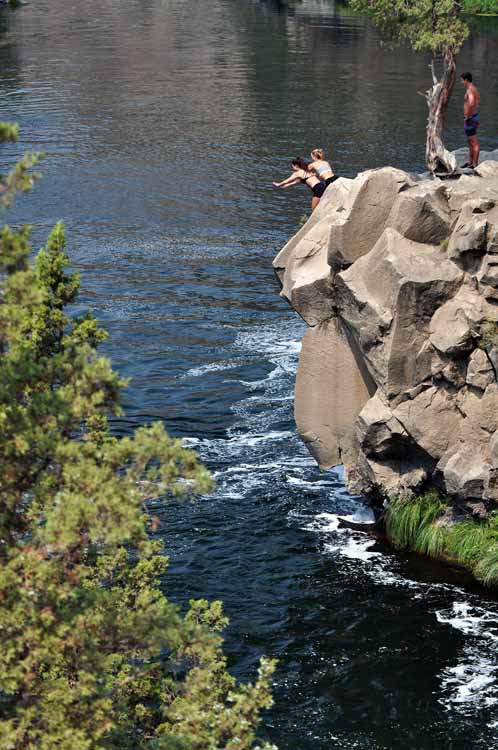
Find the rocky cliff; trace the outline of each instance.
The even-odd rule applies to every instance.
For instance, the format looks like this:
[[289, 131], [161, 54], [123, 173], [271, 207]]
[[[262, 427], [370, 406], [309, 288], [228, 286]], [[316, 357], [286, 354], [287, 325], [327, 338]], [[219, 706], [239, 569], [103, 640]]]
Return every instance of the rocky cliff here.
[[391, 167], [363, 172], [354, 179], [341, 178], [329, 187], [314, 214], [274, 259], [274, 267], [282, 285], [282, 294], [307, 323], [296, 381], [295, 416], [299, 433], [322, 468], [344, 463], [349, 491], [379, 499], [434, 486], [474, 512], [483, 513], [498, 499], [498, 161], [484, 160], [473, 175], [445, 181], [418, 178]]

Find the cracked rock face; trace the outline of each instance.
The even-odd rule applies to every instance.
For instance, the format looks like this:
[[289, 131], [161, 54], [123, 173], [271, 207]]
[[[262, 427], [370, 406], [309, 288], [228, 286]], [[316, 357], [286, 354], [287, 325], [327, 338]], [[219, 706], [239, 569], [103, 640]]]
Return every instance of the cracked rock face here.
[[285, 297], [307, 323], [296, 381], [295, 413], [298, 429], [309, 450], [323, 469], [343, 462], [349, 490], [379, 499], [434, 486], [456, 501], [491, 509], [498, 500], [498, 162], [485, 160], [474, 175], [452, 181], [418, 180], [394, 168], [371, 170], [353, 180], [342, 178], [329, 186], [317, 210], [273, 261]]

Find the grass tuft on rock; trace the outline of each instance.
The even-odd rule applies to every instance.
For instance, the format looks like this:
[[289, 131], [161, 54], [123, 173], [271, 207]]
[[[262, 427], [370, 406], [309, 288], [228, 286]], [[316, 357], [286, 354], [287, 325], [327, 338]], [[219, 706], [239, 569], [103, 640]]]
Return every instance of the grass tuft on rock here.
[[498, 513], [491, 513], [487, 519], [480, 521], [469, 518], [455, 523], [444, 518], [444, 514], [450, 508], [448, 501], [440, 497], [434, 490], [418, 496], [408, 495], [394, 499], [386, 510], [384, 518], [387, 536], [396, 549], [409, 549], [433, 558], [452, 560], [470, 569], [477, 579], [488, 586], [498, 586]]
[[392, 501], [385, 514], [385, 522], [387, 534], [393, 545], [398, 549], [412, 549], [427, 554], [431, 554], [425, 550], [433, 549], [433, 545], [430, 537], [437, 532], [432, 528], [435, 522], [446, 510], [447, 506], [434, 491], [418, 496], [402, 496]]
[[475, 567], [475, 571], [476, 577], [488, 586], [498, 586], [498, 542], [496, 542], [487, 548], [487, 550], [481, 559], [479, 559]]

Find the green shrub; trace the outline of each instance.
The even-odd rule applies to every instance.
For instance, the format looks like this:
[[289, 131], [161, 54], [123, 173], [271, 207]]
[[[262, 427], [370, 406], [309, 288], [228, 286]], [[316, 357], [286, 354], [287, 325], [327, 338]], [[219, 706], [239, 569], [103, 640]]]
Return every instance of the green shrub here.
[[470, 569], [478, 580], [488, 586], [498, 586], [498, 513], [492, 513], [485, 521], [478, 521], [468, 518], [457, 523], [451, 524], [442, 522], [442, 516], [449, 506], [436, 492], [432, 491], [419, 496], [410, 495], [394, 499], [385, 513], [385, 525], [387, 534], [394, 547], [398, 549], [409, 549], [434, 558], [454, 560]]
[[498, 583], [498, 542], [495, 538], [495, 543], [482, 550], [482, 556], [478, 560], [474, 570], [476, 577], [486, 585], [491, 586], [496, 586]]
[[395, 499], [390, 505], [385, 514], [385, 524], [388, 537], [397, 549], [410, 548], [430, 555], [429, 551], [440, 545], [433, 536], [440, 539], [440, 532], [433, 529], [434, 521], [443, 514], [447, 506], [435, 492], [431, 491], [420, 496], [409, 495]]

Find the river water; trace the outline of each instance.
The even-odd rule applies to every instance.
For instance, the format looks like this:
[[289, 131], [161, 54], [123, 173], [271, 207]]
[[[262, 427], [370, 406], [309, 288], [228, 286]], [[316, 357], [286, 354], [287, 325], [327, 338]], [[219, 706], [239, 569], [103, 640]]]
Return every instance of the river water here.
[[[429, 86], [426, 58], [380, 45], [378, 33], [365, 21], [324, 0], [306, 0], [289, 9], [276, 2], [252, 0], [35, 0], [19, 9], [0, 11], [0, 118], [20, 121], [24, 141], [0, 151], [0, 169], [5, 170], [26, 147], [45, 150], [44, 180], [7, 215], [10, 223], [31, 222], [38, 245], [57, 218], [66, 221], [72, 265], [83, 273], [79, 309], [92, 308], [111, 333], [104, 350], [120, 373], [133, 379], [125, 397], [126, 415], [114, 425], [122, 435], [156, 418], [197, 450], [217, 478], [216, 492], [195, 504], [155, 505], [172, 562], [163, 587], [182, 606], [190, 596], [221, 598], [232, 621], [225, 640], [232, 670], [243, 679], [253, 678], [260, 654], [278, 657], [274, 708], [265, 718], [265, 734], [283, 750], [378, 750], [498, 747], [498, 603], [452, 574], [415, 557], [392, 554], [359, 533], [338, 530], [338, 514], [368, 519], [368, 507], [346, 494], [340, 469], [320, 474], [296, 436], [292, 415], [293, 382], [304, 325], [279, 297], [270, 262], [308, 209], [307, 190], [273, 191], [270, 180], [287, 176], [289, 158], [321, 145], [328, 150], [337, 173], [348, 175], [388, 163], [410, 170], [423, 169], [425, 102], [416, 92]], [[481, 140], [484, 148], [496, 148], [498, 22], [490, 18], [476, 23], [459, 65], [472, 70], [483, 94]], [[462, 146], [460, 91], [449, 108], [448, 145]]]

